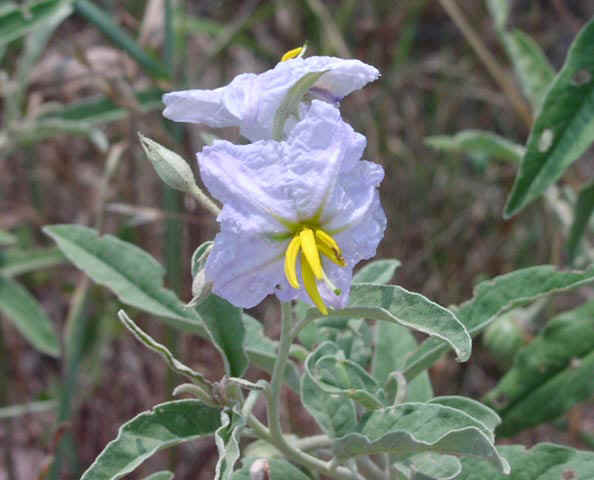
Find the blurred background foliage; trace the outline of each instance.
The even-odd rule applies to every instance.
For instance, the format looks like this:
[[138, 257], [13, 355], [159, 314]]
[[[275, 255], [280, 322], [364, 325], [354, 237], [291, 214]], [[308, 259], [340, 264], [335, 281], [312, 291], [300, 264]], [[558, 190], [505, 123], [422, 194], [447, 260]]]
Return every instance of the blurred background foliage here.
[[[239, 142], [238, 131], [215, 132], [196, 125], [171, 124], [160, 116], [162, 92], [185, 88], [216, 88], [243, 72], [260, 72], [273, 66], [284, 52], [307, 41], [310, 54], [358, 58], [381, 69], [382, 79], [343, 101], [343, 116], [369, 138], [366, 157], [387, 169], [381, 195], [390, 224], [377, 256], [402, 260], [394, 281], [444, 305], [460, 303], [472, 295], [472, 284], [526, 266], [545, 264], [568, 265], [563, 233], [541, 199], [507, 222], [501, 217], [517, 168], [515, 164], [477, 154], [439, 153], [427, 147], [426, 137], [473, 129], [491, 130], [522, 145], [526, 142], [531, 115], [484, 2], [459, 0], [462, 15], [506, 74], [508, 89], [495, 82], [441, 2], [425, 0], [262, 1], [84, 0], [46, 0], [35, 2], [4, 1], [0, 6], [0, 272], [0, 312], [14, 320], [0, 322], [0, 406], [0, 437], [4, 465], [1, 480], [44, 478], [45, 474], [73, 479], [99, 453], [123, 421], [169, 397], [174, 380], [163, 365], [124, 332], [116, 319], [118, 300], [67, 264], [39, 227], [47, 224], [78, 223], [113, 233], [150, 251], [167, 269], [167, 285], [188, 301], [191, 295], [190, 255], [197, 245], [212, 238], [218, 229], [212, 216], [189, 199], [163, 186], [143, 154], [136, 135], [139, 131], [183, 155], [194, 168], [194, 156], [213, 132]], [[430, 371], [437, 394], [465, 394], [479, 399], [495, 386], [517, 351], [555, 314], [578, 303], [571, 295], [547, 301], [527, 323], [505, 319], [505, 346], [489, 339], [490, 351], [477, 342], [471, 362], [460, 365], [447, 356]], [[594, 12], [593, 0], [515, 0], [509, 22], [535, 38], [556, 70], [560, 69], [572, 39]], [[513, 441], [529, 445], [547, 440], [588, 448], [594, 428], [594, 407], [579, 405], [562, 420], [520, 433]], [[145, 472], [176, 465], [177, 478], [208, 478], [217, 456], [213, 441], [155, 456], [147, 465]], [[156, 337], [164, 339], [187, 363], [217, 379], [223, 371], [214, 349], [201, 339], [181, 335], [153, 322], [144, 327]], [[569, 169], [561, 183], [578, 191], [594, 171], [594, 158], [589, 152]], [[312, 433], [313, 423], [287, 395], [288, 422], [296, 434]], [[275, 311], [266, 302], [259, 309], [269, 336], [279, 335]], [[32, 309], [24, 313], [5, 299], [25, 298]], [[31, 331], [30, 319], [45, 326], [42, 333]]]

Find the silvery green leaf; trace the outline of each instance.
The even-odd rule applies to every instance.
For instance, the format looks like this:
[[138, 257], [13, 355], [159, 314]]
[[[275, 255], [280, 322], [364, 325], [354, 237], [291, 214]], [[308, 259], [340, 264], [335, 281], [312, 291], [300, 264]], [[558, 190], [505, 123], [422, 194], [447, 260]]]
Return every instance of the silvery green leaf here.
[[278, 140], [282, 139], [286, 122], [290, 116], [297, 116], [299, 112], [299, 105], [309, 90], [327, 70], [324, 71], [307, 73], [296, 82], [287, 93], [283, 101], [276, 112], [273, 124], [273, 139]]
[[594, 300], [575, 309], [561, 314], [549, 321], [543, 332], [529, 344], [519, 351], [511, 368], [492, 391], [485, 397], [485, 401], [499, 412], [503, 419], [503, 423], [497, 431], [504, 435], [511, 435], [518, 431], [558, 417], [578, 402], [588, 400], [594, 393], [594, 384], [592, 377], [594, 358]]
[[151, 350], [160, 355], [171, 369], [177, 373], [200, 385], [206, 386], [211, 384], [201, 373], [195, 371], [178, 360], [173, 355], [166, 347], [155, 340], [134, 323], [122, 309], [118, 313], [118, 317], [127, 329], [142, 343]]
[[351, 433], [335, 440], [333, 448], [335, 455], [342, 460], [362, 455], [389, 453], [394, 461], [400, 461], [423, 452], [432, 452], [450, 455], [480, 457], [493, 463], [498, 470], [505, 473], [509, 472], [509, 465], [498, 453], [489, 437], [489, 432], [482, 423], [459, 410], [436, 404], [408, 403], [374, 411], [359, 425], [357, 433]]
[[214, 241], [206, 241], [196, 248], [192, 255], [191, 260], [191, 273], [193, 277], [197, 275], [199, 271], [205, 267], [206, 261], [211, 250], [214, 245]]
[[206, 277], [206, 273], [204, 269], [202, 269], [193, 277], [192, 284], [192, 298], [186, 306], [190, 308], [191, 307], [197, 307], [208, 298], [212, 292], [213, 286], [213, 282], [208, 281]]
[[195, 384], [191, 383], [186, 383], [176, 386], [172, 393], [172, 396], [176, 397], [180, 395], [190, 395], [194, 397], [202, 403], [208, 406], [215, 407], [219, 407], [219, 404], [214, 400], [212, 395], [210, 391], [207, 391], [207, 389]]
[[448, 152], [463, 153], [474, 157], [477, 156], [489, 158], [493, 157], [499, 159], [507, 161], [516, 165], [519, 164], [524, 153], [523, 146], [514, 143], [492, 132], [476, 130], [466, 130], [453, 135], [439, 135], [427, 137], [424, 142], [429, 146], [437, 150]]
[[511, 59], [520, 82], [524, 94], [530, 101], [535, 111], [538, 111], [555, 76], [555, 72], [541, 48], [532, 38], [525, 33], [519, 30], [502, 33], [502, 39], [508, 54]]
[[[403, 370], [407, 359], [418, 347], [417, 342], [407, 327], [387, 322], [378, 322], [375, 326], [375, 349], [372, 364], [372, 375], [378, 381], [380, 385], [384, 385], [392, 372]], [[434, 395], [427, 371], [422, 373], [406, 385], [408, 401], [426, 402]], [[394, 395], [389, 394], [387, 399], [388, 403], [394, 401]]]
[[502, 30], [504, 29], [508, 19], [511, 7], [510, 0], [487, 0], [487, 6], [493, 19], [494, 19], [497, 30]]
[[221, 425], [215, 433], [215, 441], [219, 456], [216, 466], [214, 480], [230, 480], [233, 475], [233, 471], [235, 464], [240, 456], [239, 442], [241, 433], [246, 424], [246, 419], [241, 415], [231, 409], [227, 409], [221, 412]]
[[174, 476], [173, 472], [167, 471], [159, 471], [161, 472], [156, 472], [143, 479], [145, 480], [173, 480]]
[[249, 365], [244, 346], [245, 330], [242, 319], [242, 311], [225, 300], [215, 295], [211, 294], [208, 298], [201, 303], [196, 308], [207, 330], [209, 337], [221, 354], [225, 364], [225, 371], [228, 376], [241, 377]]
[[168, 401], [138, 415], [121, 426], [115, 439], [111, 441], [83, 474], [80, 480], [116, 480], [121, 478], [134, 470], [142, 463], [158, 451], [187, 441], [191, 441], [206, 435], [212, 435], [220, 426], [220, 409], [208, 407], [195, 400]]
[[25, 338], [29, 342], [39, 351], [51, 356], [60, 357], [60, 344], [52, 323], [50, 319], [35, 298], [24, 288], [18, 283], [9, 278], [0, 277], [0, 311], [10, 320], [17, 329]]
[[[271, 374], [273, 370], [277, 355], [278, 342], [274, 341], [267, 337], [260, 322], [254, 318], [244, 313], [243, 316], [243, 322], [245, 330], [245, 335], [244, 346], [250, 363], [259, 368]], [[285, 373], [285, 379], [289, 387], [295, 392], [299, 392], [300, 388], [299, 374], [294, 363], [289, 360]]]
[[[472, 335], [476, 335], [502, 313], [508, 309], [546, 295], [568, 290], [594, 281], [594, 266], [585, 272], [573, 271], [561, 271], [552, 266], [537, 266], [515, 271], [480, 283], [475, 289], [474, 297], [461, 305], [456, 311], [458, 317]], [[444, 342], [434, 338], [430, 338], [423, 342], [417, 351], [406, 360], [405, 375], [409, 380], [413, 378], [419, 373], [430, 366], [449, 348]]]
[[384, 260], [376, 260], [369, 263], [362, 267], [353, 277], [353, 283], [364, 283], [387, 284], [392, 280], [395, 271], [401, 264], [400, 260], [392, 259], [386, 259]]
[[299, 469], [283, 459], [273, 458], [264, 459], [251, 457], [243, 460], [242, 468], [234, 473], [232, 479], [237, 480], [312, 480]]
[[429, 403], [434, 403], [446, 406], [460, 410], [464, 412], [482, 423], [489, 432], [494, 432], [496, 427], [501, 423], [501, 419], [497, 413], [487, 406], [477, 401], [467, 397], [457, 396], [442, 396], [440, 397], [436, 397], [430, 400]]
[[38, 270], [65, 263], [65, 256], [56, 248], [37, 248], [28, 250], [12, 249], [0, 253], [0, 276], [11, 277]]
[[187, 162], [179, 155], [156, 142], [138, 133], [141, 144], [147, 156], [160, 178], [170, 187], [183, 192], [190, 192], [197, 188], [193, 172]]
[[490, 465], [486, 465], [477, 459], [467, 458], [462, 458], [463, 470], [457, 480], [541, 480], [585, 480], [594, 478], [594, 453], [589, 451], [580, 451], [569, 447], [550, 444], [539, 444], [529, 449], [521, 445], [498, 446], [499, 453], [508, 460], [511, 466], [511, 475], [503, 475]]
[[505, 217], [511, 217], [537, 198], [551, 185], [560, 178], [567, 168], [590, 147], [594, 138], [594, 60], [591, 54], [594, 43], [594, 20], [591, 20], [579, 33], [570, 48], [565, 64], [549, 88], [540, 110], [535, 120], [527, 143], [526, 150], [504, 212]]
[[411, 471], [411, 480], [453, 480], [457, 478], [462, 469], [461, 462], [456, 457], [431, 453], [423, 453], [410, 458], [407, 464]]
[[96, 282], [112, 290], [122, 302], [161, 317], [173, 327], [205, 337], [207, 336], [201, 320], [197, 313], [191, 309], [187, 309], [173, 292], [163, 287], [164, 268], [145, 251], [132, 244], [110, 235], [99, 236], [96, 230], [77, 225], [55, 225], [43, 227], [43, 231], [54, 240], [67, 258]]
[[313, 352], [306, 359], [304, 372], [301, 381], [301, 397], [303, 405], [314, 418], [325, 433], [332, 437], [339, 437], [354, 430], [357, 422], [356, 410], [353, 401], [340, 395], [330, 394], [322, 390], [314, 380], [312, 370], [317, 360], [327, 355], [336, 355], [341, 351], [333, 342], [324, 342]]

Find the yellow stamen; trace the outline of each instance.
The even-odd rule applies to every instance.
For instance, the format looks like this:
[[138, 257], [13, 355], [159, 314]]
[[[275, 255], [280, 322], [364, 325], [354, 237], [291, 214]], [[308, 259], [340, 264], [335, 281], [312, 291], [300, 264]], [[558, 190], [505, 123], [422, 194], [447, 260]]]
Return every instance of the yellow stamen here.
[[303, 251], [303, 255], [310, 266], [313, 273], [317, 279], [323, 279], [324, 275], [318, 250], [313, 231], [309, 228], [304, 228], [299, 234], [301, 241], [301, 247]]
[[[346, 266], [341, 250], [339, 246], [332, 236], [331, 236], [324, 231], [316, 228], [315, 234], [318, 247], [323, 253], [335, 263], [341, 266]], [[333, 255], [327, 253], [328, 250], [332, 251]]]
[[300, 285], [298, 281], [297, 276], [296, 266], [297, 258], [301, 245], [301, 241], [300, 236], [295, 236], [291, 241], [286, 249], [284, 269], [286, 278], [291, 286], [296, 289], [300, 288]]
[[326, 306], [319, 292], [314, 274], [308, 260], [306, 259], [305, 255], [302, 255], [301, 260], [301, 265], [302, 277], [303, 281], [306, 291], [313, 302], [323, 315], [327, 315], [328, 311]]
[[306, 45], [304, 44], [303, 46], [292, 49], [288, 51], [282, 56], [280, 61], [282, 62], [295, 58], [302, 57], [306, 50]]

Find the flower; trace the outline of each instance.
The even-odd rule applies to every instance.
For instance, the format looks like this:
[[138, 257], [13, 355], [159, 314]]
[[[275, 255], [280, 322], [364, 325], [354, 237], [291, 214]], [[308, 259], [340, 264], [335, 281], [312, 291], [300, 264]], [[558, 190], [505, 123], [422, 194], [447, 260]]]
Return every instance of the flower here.
[[341, 119], [339, 111], [330, 104], [313, 99], [310, 109], [291, 131], [286, 141], [263, 140], [245, 145], [235, 145], [227, 141], [216, 141], [197, 155], [202, 179], [211, 194], [224, 204], [218, 219], [221, 227], [206, 264], [206, 278], [213, 283], [213, 292], [237, 306], [247, 308], [257, 305], [269, 294], [274, 293], [283, 301], [299, 298], [314, 304], [326, 315], [327, 305], [342, 309], [348, 300], [353, 268], [359, 261], [373, 256], [386, 227], [386, 218], [380, 203], [377, 188], [385, 174], [379, 165], [360, 159], [366, 144], [365, 137], [357, 133]]
[[326, 71], [308, 92], [313, 97], [337, 104], [347, 95], [380, 77], [377, 69], [358, 60], [319, 56], [304, 58], [298, 56], [303, 49], [295, 49], [286, 53], [283, 57], [287, 61], [281, 61], [272, 69], [260, 74], [244, 73], [234, 78], [229, 85], [212, 90], [187, 90], [168, 93], [162, 97], [166, 107], [162, 114], [173, 121], [200, 123], [216, 128], [223, 127], [239, 126], [241, 134], [252, 141], [272, 138], [273, 125], [275, 114], [291, 87], [307, 73]]

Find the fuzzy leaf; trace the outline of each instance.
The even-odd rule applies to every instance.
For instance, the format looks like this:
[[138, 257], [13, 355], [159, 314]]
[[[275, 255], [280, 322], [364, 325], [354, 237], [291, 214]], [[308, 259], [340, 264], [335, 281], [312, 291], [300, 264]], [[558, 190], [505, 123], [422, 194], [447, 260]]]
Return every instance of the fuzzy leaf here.
[[[466, 327], [471, 335], [475, 335], [488, 326], [495, 318], [506, 310], [519, 304], [528, 302], [542, 296], [568, 290], [590, 282], [594, 281], [594, 266], [585, 272], [571, 271], [559, 271], [553, 266], [537, 266], [515, 271], [480, 283], [475, 289], [474, 297], [460, 306], [456, 311], [457, 316]], [[413, 378], [419, 373], [433, 364], [442, 354], [448, 350], [448, 346], [442, 341], [430, 338], [425, 341], [414, 354], [409, 357], [406, 363], [405, 374], [409, 380]]]
[[24, 288], [18, 283], [8, 278], [4, 278], [0, 276], [0, 310], [15, 326], [24, 337], [39, 351], [52, 356], [56, 357], [60, 356], [60, 344], [52, 323], [41, 306], [33, 296]]
[[431, 399], [428, 403], [435, 403], [460, 410], [466, 413], [483, 424], [487, 430], [493, 432], [497, 426], [501, 423], [501, 419], [497, 413], [485, 405], [468, 397], [456, 396], [442, 396]]
[[594, 58], [591, 54], [594, 43], [594, 20], [591, 20], [579, 33], [570, 49], [564, 66], [553, 82], [545, 98], [541, 109], [535, 121], [527, 143], [527, 148], [505, 209], [505, 217], [511, 217], [539, 196], [564, 173], [566, 169], [589, 147], [594, 139]]
[[431, 453], [423, 453], [425, 454], [416, 455], [410, 459], [409, 467], [411, 471], [411, 480], [453, 480], [458, 477], [462, 469], [461, 462], [456, 457]]
[[221, 415], [221, 425], [215, 434], [215, 440], [219, 456], [216, 466], [214, 480], [231, 480], [234, 467], [240, 456], [240, 450], [239, 445], [240, 435], [246, 424], [245, 418], [235, 412], [227, 411], [223, 411]]
[[167, 471], [159, 471], [161, 472], [156, 472], [150, 475], [143, 480], [173, 480], [174, 476], [173, 472]]
[[401, 265], [401, 261], [394, 259], [387, 259], [385, 260], [378, 260], [370, 262], [360, 269], [353, 277], [353, 283], [364, 283], [387, 284], [391, 281], [397, 268]]
[[110, 442], [87, 470], [82, 474], [81, 480], [116, 480], [125, 476], [158, 451], [184, 442], [194, 440], [203, 436], [213, 434], [220, 426], [220, 410], [206, 406], [195, 400], [181, 400], [168, 402], [155, 406], [152, 410], [141, 413], [121, 426], [115, 439]]

